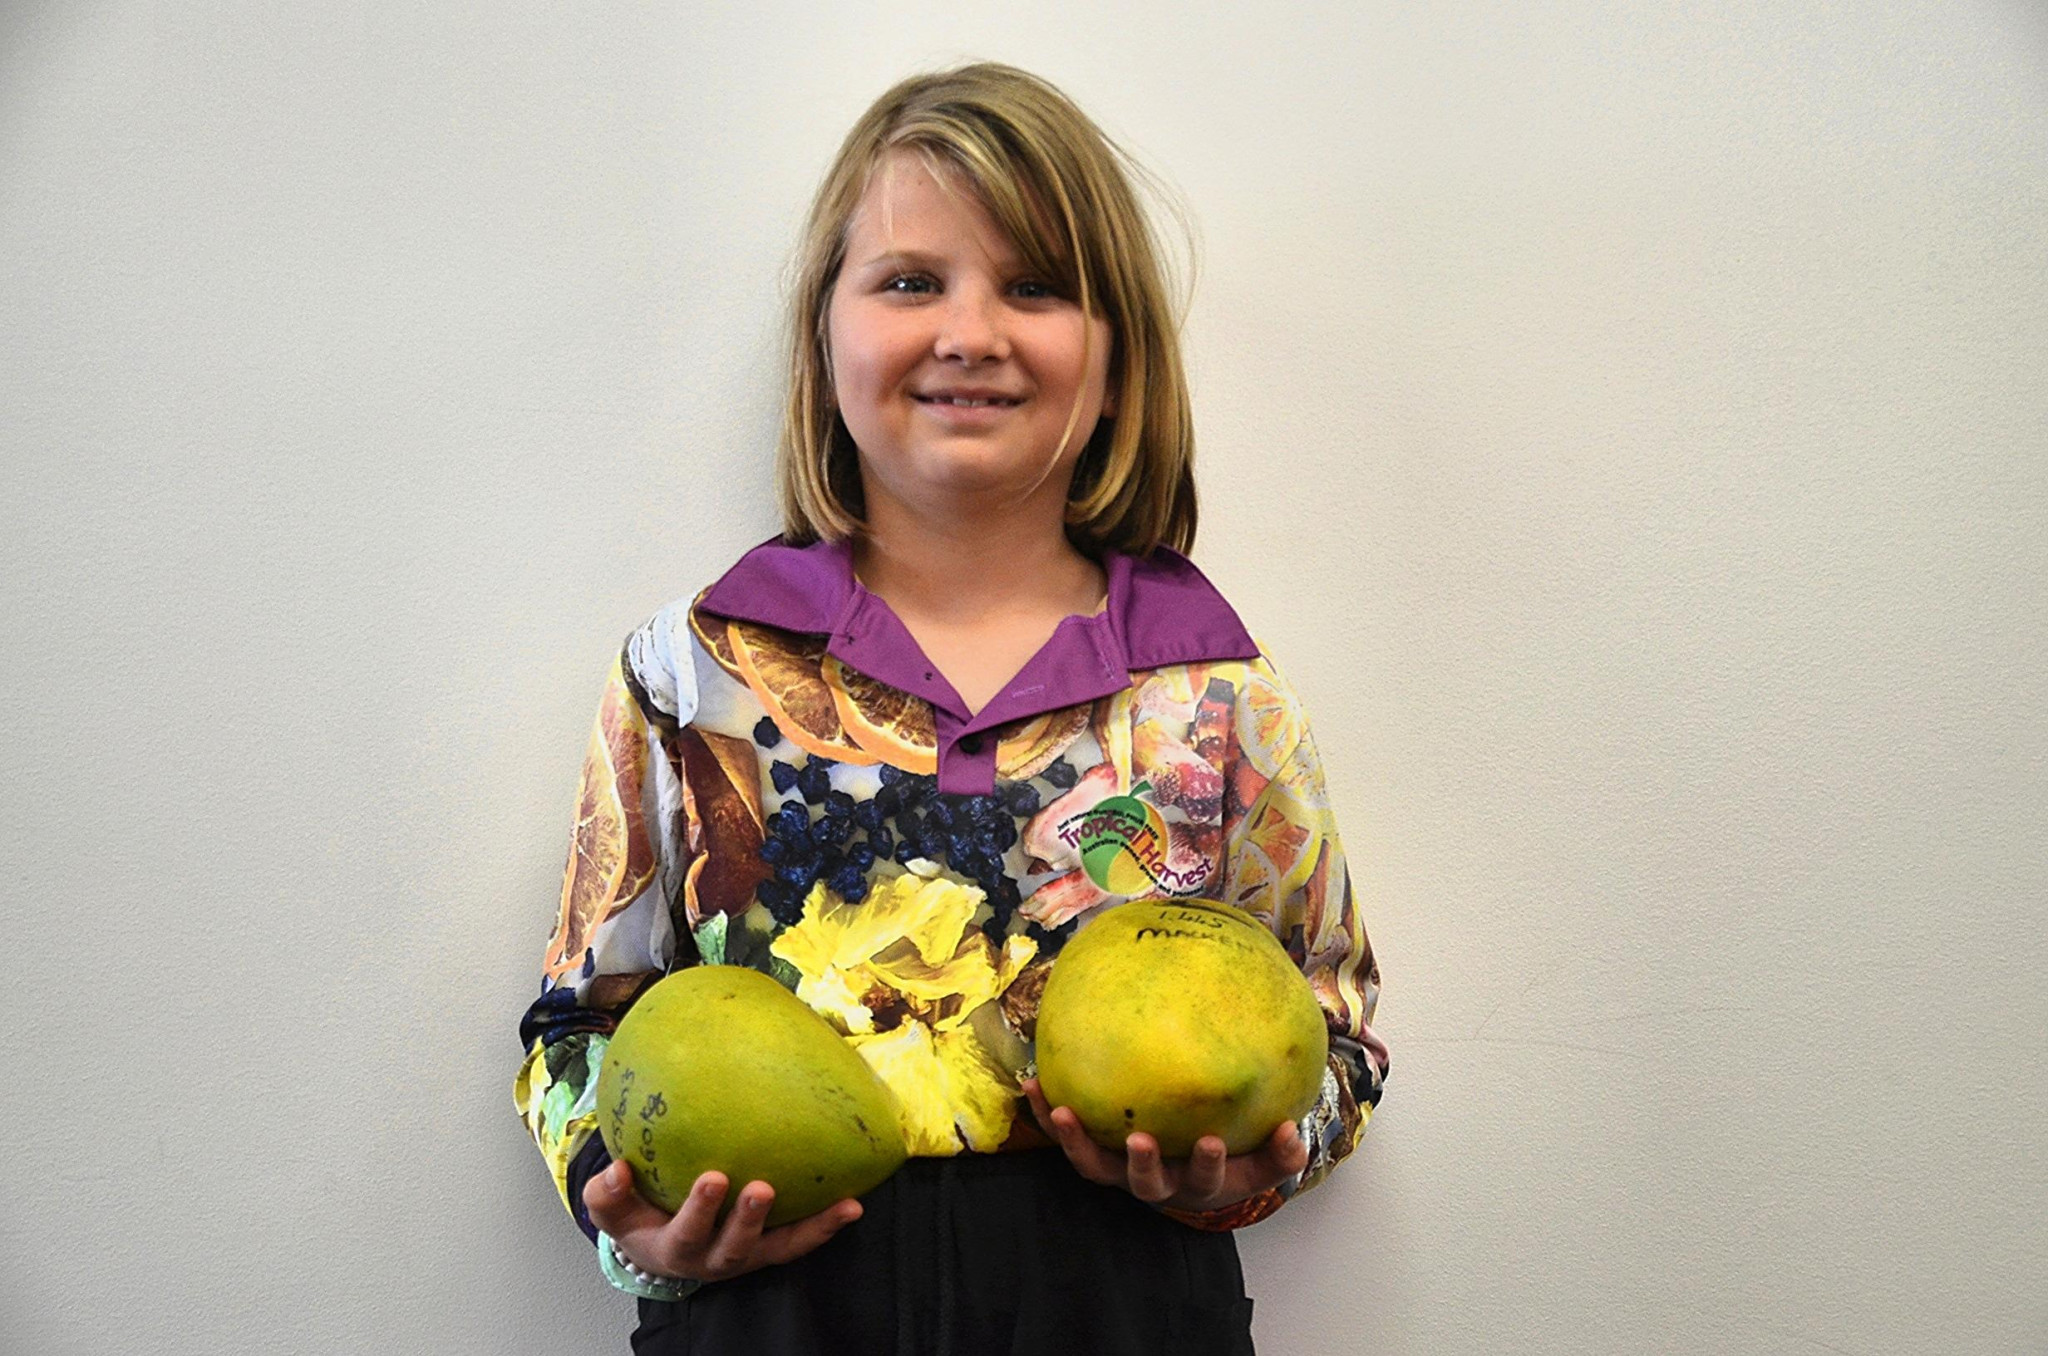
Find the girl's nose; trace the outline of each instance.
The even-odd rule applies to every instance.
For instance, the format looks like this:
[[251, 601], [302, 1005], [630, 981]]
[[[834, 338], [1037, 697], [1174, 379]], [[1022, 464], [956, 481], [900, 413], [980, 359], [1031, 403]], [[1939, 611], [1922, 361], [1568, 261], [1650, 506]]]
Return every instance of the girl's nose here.
[[999, 361], [1009, 356], [1009, 342], [1004, 331], [999, 301], [995, 297], [980, 295], [971, 289], [960, 289], [949, 295], [939, 317], [939, 326], [934, 343], [934, 355], [942, 359], [974, 364], [986, 361]]

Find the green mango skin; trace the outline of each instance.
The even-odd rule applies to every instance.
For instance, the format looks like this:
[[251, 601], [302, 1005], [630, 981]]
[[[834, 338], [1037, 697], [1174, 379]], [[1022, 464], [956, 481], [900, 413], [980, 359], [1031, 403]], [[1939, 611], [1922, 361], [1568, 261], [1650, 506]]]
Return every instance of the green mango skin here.
[[1327, 1026], [1307, 981], [1272, 933], [1248, 914], [1214, 900], [1137, 901], [1109, 908], [1082, 928], [1057, 955], [1043, 991], [1035, 1030], [1039, 1082], [1049, 1104], [1071, 1106], [1094, 1141], [1121, 1151], [1130, 1132], [1143, 1131], [1157, 1139], [1163, 1158], [1186, 1158], [1202, 1135], [1217, 1134], [1232, 1155], [1260, 1148], [1282, 1122], [1297, 1120], [1316, 1103], [1329, 1055]]
[[701, 1172], [724, 1172], [730, 1185], [721, 1216], [749, 1181], [764, 1180], [776, 1189], [767, 1226], [807, 1217], [840, 1200], [865, 1193], [892, 1175], [907, 1157], [893, 1095], [832, 1026], [773, 978], [745, 966], [699, 965], [668, 975], [647, 990], [620, 1021], [602, 1062], [597, 1089], [599, 1130], [612, 1157], [630, 1162], [640, 1194], [670, 1214], [678, 1210]]

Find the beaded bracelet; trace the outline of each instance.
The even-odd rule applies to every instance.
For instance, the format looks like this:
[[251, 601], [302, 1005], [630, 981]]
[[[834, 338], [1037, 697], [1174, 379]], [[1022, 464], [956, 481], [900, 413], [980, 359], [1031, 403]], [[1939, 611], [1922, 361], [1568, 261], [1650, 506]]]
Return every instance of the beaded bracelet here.
[[618, 1289], [640, 1297], [673, 1302], [692, 1294], [702, 1283], [693, 1279], [663, 1276], [637, 1267], [618, 1251], [616, 1241], [601, 1230], [598, 1237], [598, 1252], [601, 1269], [607, 1279]]

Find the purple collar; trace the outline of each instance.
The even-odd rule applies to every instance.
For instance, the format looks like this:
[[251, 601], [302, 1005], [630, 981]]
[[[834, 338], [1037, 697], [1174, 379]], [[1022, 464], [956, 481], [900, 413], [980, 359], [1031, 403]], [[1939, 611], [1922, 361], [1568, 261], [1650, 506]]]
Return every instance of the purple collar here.
[[995, 740], [980, 733], [1010, 721], [1104, 697], [1128, 687], [1130, 673], [1184, 663], [1254, 658], [1259, 651], [1230, 605], [1188, 559], [1162, 547], [1143, 559], [1113, 552], [1106, 557], [1107, 605], [1098, 615], [1065, 617], [1048, 641], [980, 712], [972, 714], [885, 602], [865, 589], [854, 575], [849, 544], [820, 542], [806, 547], [788, 547], [778, 537], [752, 549], [704, 594], [697, 605], [715, 615], [829, 637], [827, 651], [850, 667], [930, 703], [938, 726], [940, 789], [983, 794], [993, 789]]

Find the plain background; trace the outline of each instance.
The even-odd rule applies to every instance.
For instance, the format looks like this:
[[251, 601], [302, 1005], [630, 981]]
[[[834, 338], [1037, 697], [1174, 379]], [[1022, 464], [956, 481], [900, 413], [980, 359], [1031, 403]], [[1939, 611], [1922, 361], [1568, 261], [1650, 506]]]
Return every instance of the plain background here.
[[626, 631], [769, 533], [781, 270], [808, 192], [855, 114], [898, 76], [969, 55], [1012, 60], [1055, 79], [1176, 187], [1200, 228], [1202, 270], [1187, 333], [1202, 444], [1203, 563], [1275, 649], [1312, 710], [1386, 982], [1379, 1024], [1395, 1050], [1388, 1097], [1359, 1154], [1328, 1185], [1242, 1237], [1268, 1353], [2033, 1353], [2048, 1347], [2047, 999], [2048, 15], [2037, 3], [1547, 3], [774, 5], [11, 3], [0, 13], [0, 414], [7, 1108], [0, 1120], [0, 1347], [11, 1353], [624, 1352], [631, 1305], [604, 1286], [511, 1109], [516, 1031], [552, 920], [581, 752], [605, 668]]

